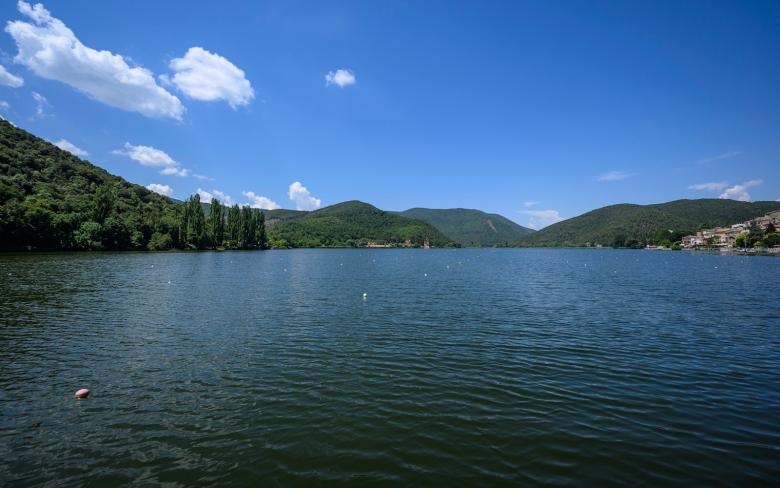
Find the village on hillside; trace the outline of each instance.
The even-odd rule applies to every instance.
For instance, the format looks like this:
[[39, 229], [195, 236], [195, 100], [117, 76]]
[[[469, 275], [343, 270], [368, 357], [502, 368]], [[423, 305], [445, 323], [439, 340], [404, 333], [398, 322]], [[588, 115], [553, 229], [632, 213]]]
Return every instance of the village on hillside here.
[[780, 211], [775, 211], [766, 215], [744, 222], [725, 227], [719, 227], [700, 230], [695, 234], [682, 237], [682, 249], [717, 248], [726, 250], [735, 249], [763, 249], [780, 252], [780, 235], [776, 232], [780, 225]]

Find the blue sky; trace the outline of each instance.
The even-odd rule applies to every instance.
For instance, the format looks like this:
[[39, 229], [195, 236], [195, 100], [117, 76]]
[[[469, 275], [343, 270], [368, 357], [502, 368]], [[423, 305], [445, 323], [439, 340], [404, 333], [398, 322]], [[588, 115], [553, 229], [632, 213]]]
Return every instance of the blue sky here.
[[780, 2], [291, 2], [90, 2], [47, 1], [41, 6], [3, 1], [0, 14], [7, 24], [0, 38], [0, 115], [51, 142], [67, 141], [92, 162], [131, 181], [183, 198], [198, 190], [263, 207], [316, 208], [355, 198], [385, 209], [466, 207], [498, 212], [522, 224], [538, 227], [606, 205], [625, 202], [652, 203], [682, 198], [725, 197], [756, 200], [780, 200]]

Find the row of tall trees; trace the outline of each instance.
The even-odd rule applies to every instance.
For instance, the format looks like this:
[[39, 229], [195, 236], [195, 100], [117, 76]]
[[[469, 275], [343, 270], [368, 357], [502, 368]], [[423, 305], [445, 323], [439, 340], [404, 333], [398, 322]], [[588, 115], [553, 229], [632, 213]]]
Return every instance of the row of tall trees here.
[[248, 206], [239, 207], [237, 204], [227, 207], [216, 199], [211, 199], [208, 219], [207, 220], [198, 194], [194, 194], [184, 202], [178, 232], [178, 241], [183, 248], [221, 248], [240, 249], [267, 248], [267, 239], [265, 229], [265, 218], [263, 213], [252, 209]]

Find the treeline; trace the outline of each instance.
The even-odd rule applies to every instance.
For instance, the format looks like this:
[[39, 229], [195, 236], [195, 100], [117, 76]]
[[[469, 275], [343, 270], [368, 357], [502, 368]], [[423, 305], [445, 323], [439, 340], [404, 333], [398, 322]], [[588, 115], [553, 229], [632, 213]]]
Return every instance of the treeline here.
[[[182, 205], [171, 201], [162, 204], [158, 201], [144, 202], [132, 193], [127, 194], [110, 182], [98, 187], [92, 196], [82, 201], [79, 207], [61, 213], [44, 195], [22, 200], [8, 197], [8, 191], [0, 194], [0, 249], [81, 250], [155, 250], [178, 249], [267, 249], [264, 214], [247, 206], [226, 207], [214, 198], [211, 202], [211, 211], [207, 220], [198, 194], [189, 197]], [[0, 182], [0, 193], [8, 189]], [[128, 199], [134, 204], [127, 204]]]
[[645, 240], [639, 240], [634, 238], [628, 237], [624, 234], [619, 234], [615, 236], [610, 246], [616, 248], [626, 248], [641, 249], [648, 245], [653, 246], [659, 246], [671, 248], [680, 246], [683, 237], [692, 233], [692, 231], [686, 230], [658, 230], [655, 235]]
[[[263, 249], [267, 248], [267, 240], [265, 226], [265, 218], [262, 212], [253, 210], [248, 206], [240, 207], [236, 204], [230, 207], [225, 206], [215, 199], [211, 199], [209, 217], [206, 219], [199, 195], [195, 194], [185, 201], [181, 215], [177, 241], [182, 248], [194, 248]], [[169, 236], [172, 243], [174, 239]]]
[[263, 213], [247, 207], [226, 207], [214, 199], [207, 220], [197, 194], [181, 203], [115, 176], [5, 121], [0, 119], [0, 250], [142, 250], [227, 248], [232, 249], [261, 249], [267, 247]]

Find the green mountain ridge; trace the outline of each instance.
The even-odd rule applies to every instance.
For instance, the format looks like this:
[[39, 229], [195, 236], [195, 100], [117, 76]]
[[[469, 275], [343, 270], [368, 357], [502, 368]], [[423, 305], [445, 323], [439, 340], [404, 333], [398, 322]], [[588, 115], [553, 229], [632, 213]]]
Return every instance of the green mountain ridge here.
[[397, 213], [404, 216], [422, 220], [432, 225], [455, 242], [465, 246], [487, 246], [506, 245], [512, 243], [525, 236], [535, 232], [534, 230], [524, 227], [498, 214], [484, 212], [479, 210], [459, 208], [445, 209], [413, 208]]
[[692, 233], [701, 228], [731, 225], [780, 209], [780, 202], [765, 201], [753, 202], [744, 202], [722, 199], [699, 199], [693, 200], [683, 199], [664, 203], [647, 205], [627, 204], [618, 204], [597, 209], [576, 217], [559, 222], [518, 240], [514, 245], [534, 247], [604, 245], [602, 246], [655, 244], [667, 233], [674, 236]]
[[431, 225], [421, 220], [409, 218], [390, 212], [383, 211], [369, 204], [358, 201], [347, 201], [314, 211], [293, 213], [288, 212], [270, 211], [267, 215], [269, 240], [273, 243], [284, 242], [292, 247], [320, 247], [364, 246], [369, 244], [402, 245], [406, 243], [419, 247], [427, 241], [431, 246], [440, 247], [454, 246], [454, 242]]
[[[373, 244], [422, 246], [426, 241], [434, 247], [461, 245], [501, 245], [508, 240], [518, 246], [571, 246], [653, 243], [672, 230], [678, 235], [702, 228], [737, 223], [780, 209], [780, 202], [739, 202], [731, 200], [703, 199], [676, 201], [651, 205], [618, 204], [598, 209], [534, 232], [497, 215], [469, 209], [412, 209], [402, 212], [387, 212], [360, 201], [348, 201], [310, 212], [285, 209], [263, 210], [268, 237], [272, 244], [285, 247], [360, 246]], [[0, 250], [41, 249], [84, 249], [129, 250], [178, 248], [192, 248], [191, 231], [183, 222], [188, 214], [187, 204], [154, 193], [139, 185], [131, 183], [67, 152], [5, 121], [0, 119]], [[203, 203], [200, 207], [207, 216], [211, 206]], [[208, 242], [208, 235], [201, 235], [198, 242]], [[248, 218], [255, 214], [247, 209], [242, 215]]]

